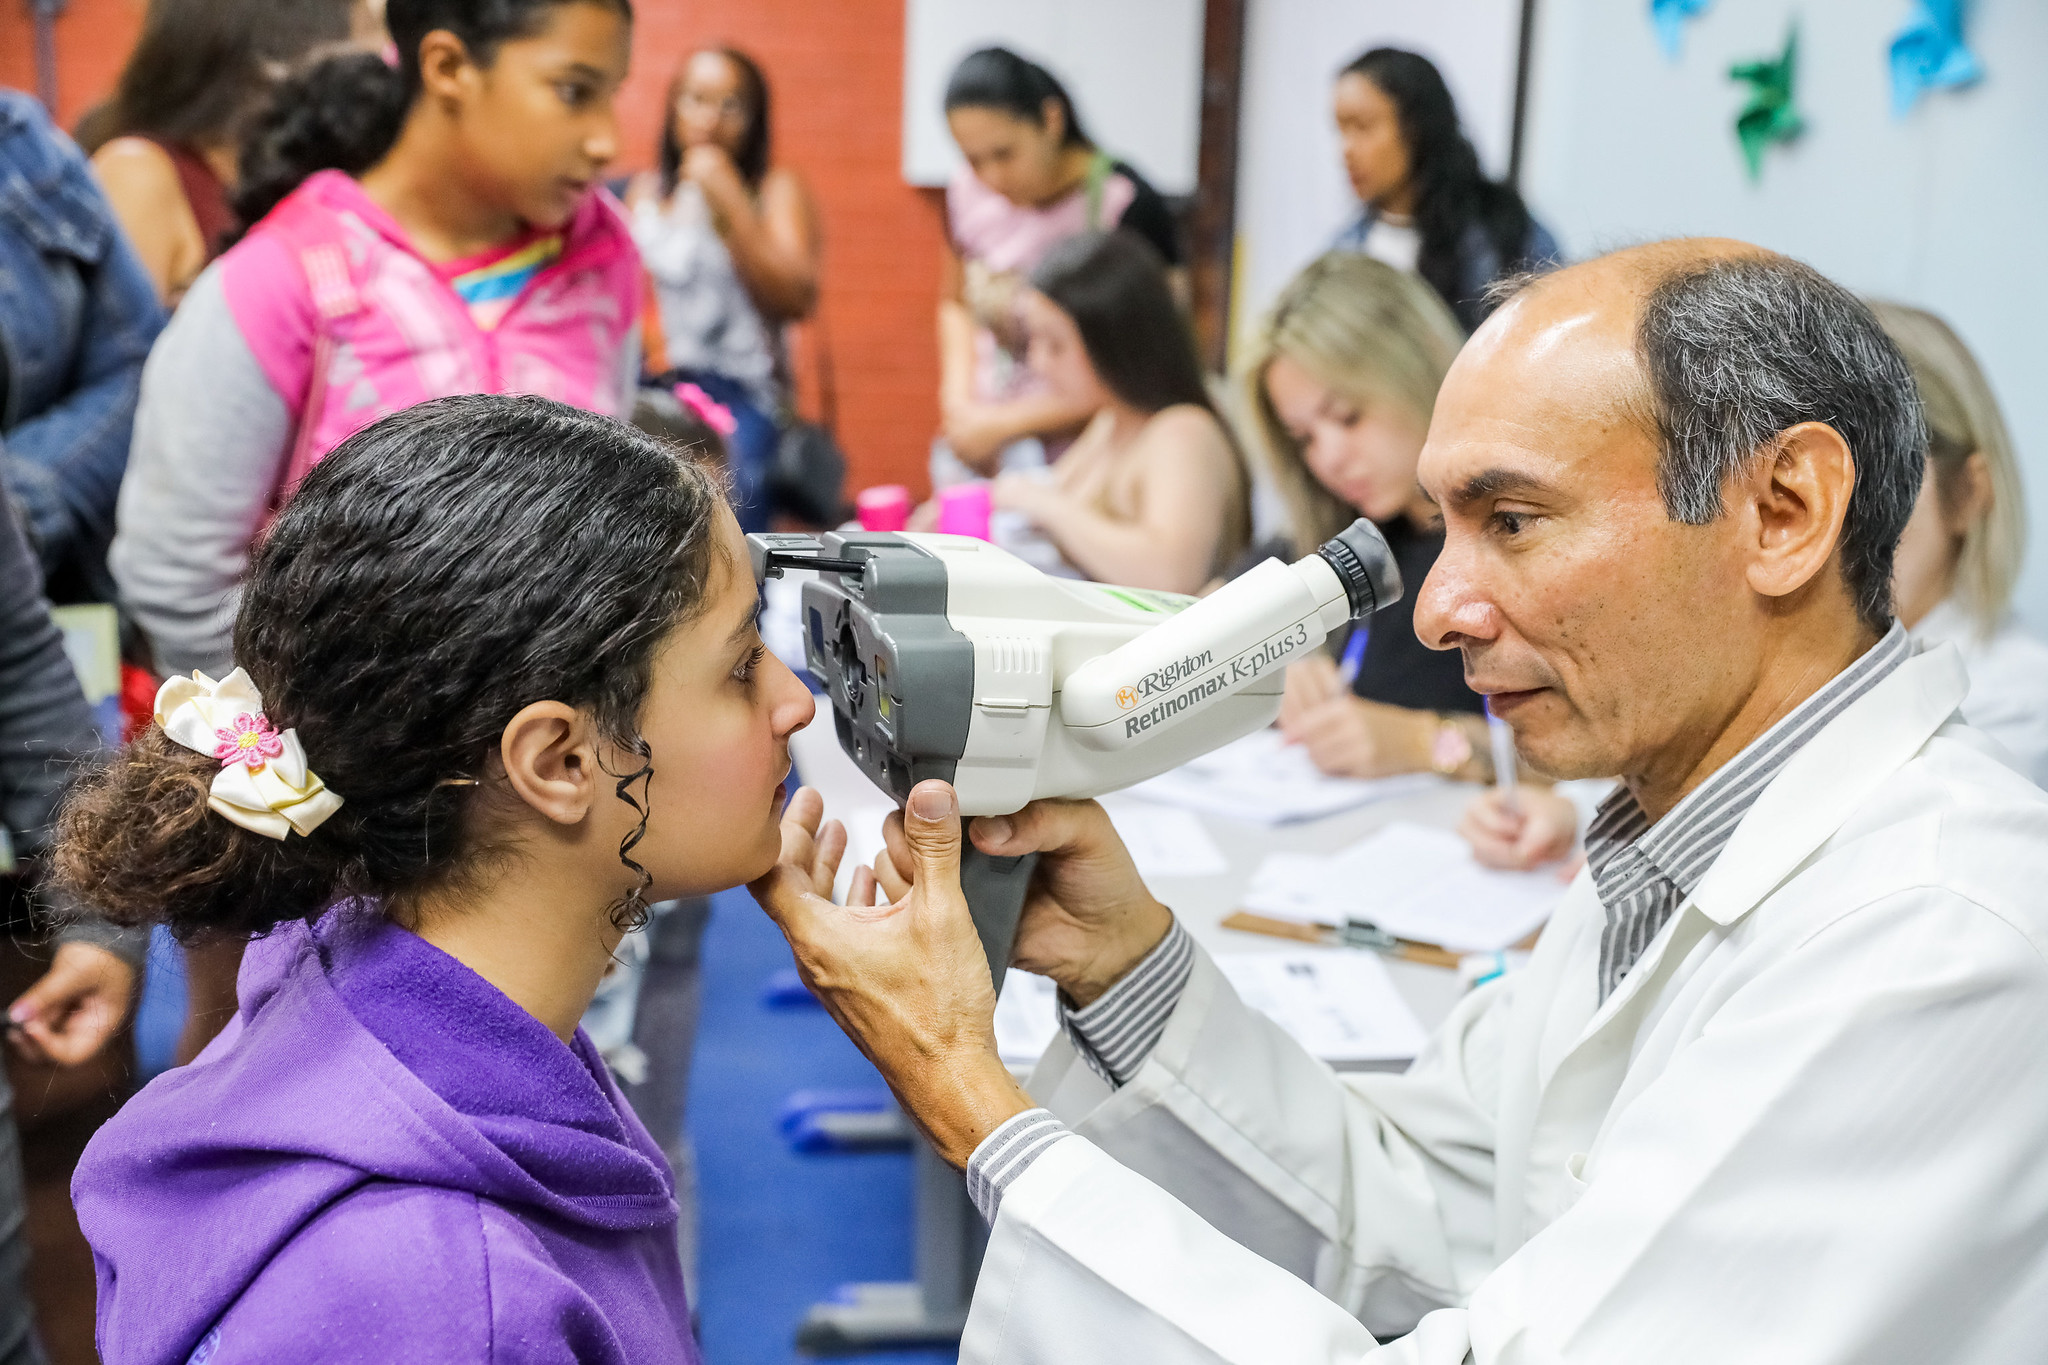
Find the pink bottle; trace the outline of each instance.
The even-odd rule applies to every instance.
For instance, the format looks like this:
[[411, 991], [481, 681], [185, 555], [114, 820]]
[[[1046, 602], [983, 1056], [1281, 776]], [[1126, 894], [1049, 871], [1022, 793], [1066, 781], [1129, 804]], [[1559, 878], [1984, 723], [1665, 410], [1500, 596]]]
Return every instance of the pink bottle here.
[[906, 527], [911, 506], [910, 492], [905, 485], [890, 484], [871, 487], [861, 491], [856, 498], [857, 517], [863, 529], [872, 532], [902, 532]]
[[969, 536], [985, 540], [990, 539], [990, 518], [991, 510], [990, 487], [987, 482], [977, 481], [950, 486], [940, 490], [937, 496], [939, 504], [938, 529], [939, 533]]

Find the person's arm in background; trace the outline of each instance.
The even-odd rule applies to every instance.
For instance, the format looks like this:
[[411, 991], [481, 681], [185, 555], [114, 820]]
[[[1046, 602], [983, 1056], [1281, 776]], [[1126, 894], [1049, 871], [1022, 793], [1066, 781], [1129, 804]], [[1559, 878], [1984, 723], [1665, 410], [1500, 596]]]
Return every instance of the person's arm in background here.
[[799, 175], [783, 167], [769, 171], [761, 184], [758, 203], [750, 194], [730, 156], [718, 145], [699, 145], [686, 151], [681, 174], [698, 185], [712, 208], [720, 235], [755, 306], [773, 321], [795, 321], [808, 315], [816, 305], [821, 257], [821, 234], [815, 203]]
[[1288, 742], [1300, 744], [1320, 771], [1337, 777], [1374, 778], [1435, 770], [1435, 748], [1440, 731], [1448, 724], [1464, 732], [1468, 756], [1450, 776], [1469, 781], [1491, 781], [1489, 740], [1483, 718], [1396, 706], [1357, 697], [1332, 661], [1318, 655], [1289, 666], [1279, 725]]
[[[91, 762], [102, 748], [93, 717], [40, 591], [40, 579], [11, 502], [0, 491], [0, 815], [25, 856], [45, 853], [65, 785], [82, 765]], [[31, 1060], [73, 1065], [88, 1061], [115, 1034], [127, 1017], [148, 940], [147, 931], [119, 929], [84, 914], [78, 906], [58, 897], [53, 907], [60, 925], [51, 966], [8, 1010], [17, 1049]]]
[[[68, 562], [84, 567], [89, 578], [103, 575], [98, 563], [113, 532], [115, 506], [126, 465], [141, 373], [165, 317], [148, 277], [127, 244], [82, 156], [37, 113], [34, 122], [17, 126], [1, 151], [49, 213], [67, 219], [68, 237], [99, 242], [95, 259], [74, 258], [86, 293], [79, 348], [71, 366], [71, 388], [62, 398], [7, 432], [4, 461], [5, 482], [27, 515], [46, 574]], [[0, 259], [12, 260], [27, 242], [0, 243]], [[10, 319], [10, 331], [25, 325], [26, 319]], [[12, 232], [12, 225], [0, 221], [0, 231]]]
[[1055, 542], [1069, 561], [1095, 581], [1193, 594], [1211, 577], [1223, 533], [1235, 458], [1210, 414], [1190, 407], [1157, 414], [1138, 437], [1143, 472], [1136, 516], [1128, 520], [1108, 516], [1095, 503], [1041, 479], [1012, 474], [998, 480], [993, 495], [996, 505], [1025, 512]]
[[1093, 415], [1085, 406], [1049, 395], [1034, 395], [1002, 402], [983, 402], [974, 397], [978, 326], [964, 300], [964, 268], [950, 241], [944, 247], [938, 329], [941, 370], [941, 410], [943, 434], [956, 457], [981, 474], [993, 474], [1002, 449], [1020, 438], [1070, 432]]
[[206, 244], [171, 158], [162, 148], [144, 138], [129, 136], [112, 139], [95, 153], [90, 163], [115, 215], [164, 306], [175, 307], [184, 291], [182, 285], [195, 277], [207, 258]]
[[151, 639], [159, 666], [166, 674], [201, 669], [220, 677], [231, 667], [233, 615], [255, 537], [270, 507], [292, 440], [294, 415], [255, 357], [228, 303], [222, 276], [233, 254], [204, 272], [167, 328], [145, 371], [128, 473], [120, 492], [118, 524], [110, 560], [126, 608]]

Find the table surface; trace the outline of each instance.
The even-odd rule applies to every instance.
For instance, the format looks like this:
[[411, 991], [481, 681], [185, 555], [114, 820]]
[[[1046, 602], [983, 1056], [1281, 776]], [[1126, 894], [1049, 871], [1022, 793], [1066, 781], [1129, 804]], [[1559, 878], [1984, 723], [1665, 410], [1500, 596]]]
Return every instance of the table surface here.
[[[1452, 827], [1477, 788], [1449, 782], [1395, 799], [1375, 802], [1324, 819], [1266, 827], [1198, 812], [1197, 816], [1229, 864], [1222, 876], [1174, 877], [1155, 875], [1146, 879], [1154, 894], [1174, 910], [1190, 931], [1210, 952], [1299, 951], [1300, 942], [1223, 928], [1220, 922], [1234, 911], [1264, 856], [1277, 851], [1333, 853], [1398, 820]], [[822, 707], [817, 721], [791, 738], [791, 749], [800, 780], [822, 794], [828, 818], [852, 809], [871, 809], [884, 799], [837, 743], [829, 712]], [[1455, 970], [1387, 957], [1383, 959], [1393, 982], [1427, 1031], [1435, 1031], [1463, 992]], [[1107, 806], [1138, 799], [1114, 794], [1103, 799]]]

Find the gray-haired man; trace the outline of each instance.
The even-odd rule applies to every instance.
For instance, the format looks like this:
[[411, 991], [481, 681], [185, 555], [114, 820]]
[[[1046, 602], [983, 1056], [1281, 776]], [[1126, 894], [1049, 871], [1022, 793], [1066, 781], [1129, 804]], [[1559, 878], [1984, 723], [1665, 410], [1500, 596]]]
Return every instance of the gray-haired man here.
[[890, 909], [838, 908], [812, 894], [815, 797], [796, 806], [782, 867], [755, 888], [825, 997], [995, 1221], [963, 1360], [1239, 1362], [1998, 1362], [2038, 1358], [2048, 1337], [2048, 1092], [2037, 1061], [2048, 1026], [2048, 800], [1954, 716], [1968, 683], [1950, 648], [1913, 658], [1890, 611], [1890, 559], [1920, 478], [1925, 433], [1906, 367], [1862, 305], [1808, 268], [1733, 242], [1673, 242], [1616, 254], [1536, 281], [1475, 335], [1442, 388], [1420, 475], [1446, 517], [1446, 548], [1416, 599], [1416, 628], [1428, 644], [1462, 649], [1468, 678], [1514, 727], [1523, 758], [1557, 776], [1620, 775], [1624, 785], [1590, 832], [1589, 862], [1523, 972], [1472, 993], [1407, 1075], [1335, 1077], [1242, 1003], [1138, 880], [1097, 807], [1052, 803], [973, 828], [989, 853], [1047, 852], [1016, 960], [1061, 982], [1069, 1034], [1019, 1094], [988, 1044], [989, 991], [957, 891], [958, 824], [949, 790], [924, 783], [879, 870]]

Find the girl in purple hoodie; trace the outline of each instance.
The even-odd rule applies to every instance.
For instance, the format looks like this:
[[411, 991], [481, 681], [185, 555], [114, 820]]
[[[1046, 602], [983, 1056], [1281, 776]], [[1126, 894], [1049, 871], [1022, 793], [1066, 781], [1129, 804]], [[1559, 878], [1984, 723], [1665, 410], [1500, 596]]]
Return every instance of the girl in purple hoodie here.
[[627, 426], [540, 398], [473, 396], [429, 401], [348, 438], [312, 472], [261, 543], [239, 604], [232, 674], [167, 682], [153, 726], [69, 805], [60, 831], [59, 874], [82, 899], [128, 921], [163, 920], [180, 938], [247, 937], [238, 1015], [194, 1063], [157, 1078], [100, 1131], [78, 1167], [72, 1194], [99, 1271], [98, 1346], [107, 1365], [239, 1365], [243, 1362], [696, 1362], [676, 1247], [671, 1173], [577, 1024], [618, 941], [656, 899], [707, 893], [761, 876], [776, 862], [789, 735], [813, 717], [810, 694], [759, 642], [747, 548], [710, 475]]

